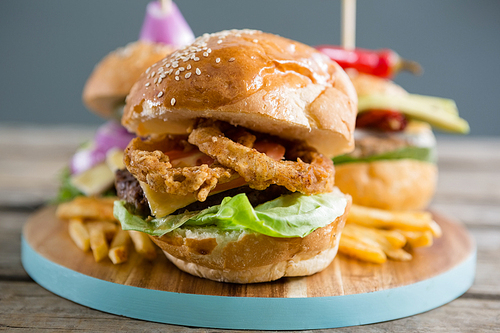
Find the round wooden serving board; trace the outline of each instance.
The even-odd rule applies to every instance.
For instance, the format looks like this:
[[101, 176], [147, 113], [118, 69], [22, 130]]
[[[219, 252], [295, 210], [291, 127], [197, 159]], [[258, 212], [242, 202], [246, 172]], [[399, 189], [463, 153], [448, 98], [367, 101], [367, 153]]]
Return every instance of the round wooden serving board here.
[[433, 215], [443, 231], [443, 237], [436, 240], [432, 247], [415, 249], [411, 262], [390, 261], [381, 265], [365, 263], [339, 255], [326, 270], [312, 276], [300, 278], [284, 278], [275, 282], [243, 285], [220, 283], [195, 277], [180, 271], [163, 256], [159, 250], [158, 257], [153, 263], [144, 260], [134, 252], [126, 263], [115, 266], [108, 260], [96, 264], [91, 253], [85, 253], [76, 247], [69, 237], [66, 222], [59, 220], [55, 217], [55, 207], [50, 206], [38, 211], [27, 222], [23, 229], [22, 252], [22, 262], [29, 275], [40, 285], [56, 294], [80, 304], [99, 310], [129, 317], [152, 321], [190, 326], [241, 329], [287, 330], [329, 328], [372, 323], [395, 319], [420, 313], [442, 305], [460, 296], [472, 285], [475, 273], [476, 251], [473, 239], [462, 225], [438, 214]]

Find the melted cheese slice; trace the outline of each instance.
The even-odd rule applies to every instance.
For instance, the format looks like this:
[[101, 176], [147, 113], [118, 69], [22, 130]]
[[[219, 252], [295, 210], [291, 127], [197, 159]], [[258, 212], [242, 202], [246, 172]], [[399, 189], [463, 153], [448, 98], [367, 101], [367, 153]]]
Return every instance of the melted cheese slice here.
[[140, 182], [140, 184], [143, 190], [145, 195], [148, 200], [149, 206], [153, 216], [158, 217], [163, 217], [168, 215], [172, 213], [178, 209], [186, 206], [196, 201], [197, 201], [193, 194], [191, 194], [184, 196], [166, 193], [157, 192], [152, 190], [150, 186], [146, 183]]

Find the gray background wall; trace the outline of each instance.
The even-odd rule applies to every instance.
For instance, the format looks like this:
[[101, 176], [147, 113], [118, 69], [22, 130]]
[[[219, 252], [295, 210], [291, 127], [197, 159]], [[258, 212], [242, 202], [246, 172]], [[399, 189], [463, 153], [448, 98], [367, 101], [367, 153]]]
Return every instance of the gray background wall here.
[[[85, 81], [96, 63], [111, 50], [137, 39], [144, 15], [146, 0], [37, 0], [1, 0], [0, 6], [0, 123], [61, 124], [100, 124], [103, 120], [87, 111], [81, 101], [81, 92]], [[403, 56], [420, 62], [426, 71], [419, 78], [408, 74], [400, 74], [396, 80], [410, 92], [452, 98], [457, 102], [461, 115], [470, 122], [472, 135], [500, 135], [500, 109], [499, 105], [500, 71], [500, 1], [492, 0], [357, 0], [357, 46], [367, 48], [392, 48]], [[288, 37], [312, 45], [324, 43], [340, 44], [340, 0], [176, 0], [177, 3], [196, 35], [232, 28], [254, 28]]]

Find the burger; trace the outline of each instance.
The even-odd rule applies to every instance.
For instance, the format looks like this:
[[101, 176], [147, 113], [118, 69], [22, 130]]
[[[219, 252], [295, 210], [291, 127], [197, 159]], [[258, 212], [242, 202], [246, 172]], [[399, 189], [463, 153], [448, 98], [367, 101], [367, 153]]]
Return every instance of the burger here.
[[431, 125], [443, 130], [465, 134], [468, 130], [468, 124], [458, 116], [455, 103], [448, 99], [410, 94], [391, 80], [347, 69], [359, 99], [359, 108], [354, 135], [356, 148], [350, 153], [334, 158], [336, 170], [335, 183], [342, 191], [351, 195], [354, 204], [389, 210], [421, 210], [426, 208], [434, 195], [437, 181], [436, 150], [436, 141]]
[[115, 201], [114, 213], [124, 229], [147, 233], [175, 266], [188, 273], [213, 280], [235, 283], [247, 283], [271, 281], [286, 276], [305, 276], [321, 271], [329, 265], [336, 255], [340, 237], [352, 199], [335, 187], [332, 157], [352, 151], [357, 99], [355, 91], [346, 73], [335, 63], [311, 47], [282, 37], [253, 30], [231, 30], [202, 36], [148, 68], [134, 85], [127, 98], [122, 124], [138, 136], [129, 143], [124, 156], [125, 169], [117, 172], [115, 180], [119, 201]]
[[79, 195], [93, 196], [98, 195], [114, 195], [114, 170], [122, 166], [123, 150], [133, 136], [119, 122], [122, 114], [126, 96], [139, 77], [147, 68], [173, 51], [173, 47], [166, 44], [138, 41], [117, 49], [109, 54], [98, 63], [85, 84], [82, 96], [83, 102], [87, 108], [108, 121], [99, 128], [92, 140], [82, 145], [73, 156], [68, 169], [63, 175], [57, 201], [61, 202], [70, 200]]
[[150, 66], [174, 51], [174, 47], [166, 44], [143, 41], [135, 41], [110, 53], [98, 63], [89, 77], [83, 89], [82, 99], [87, 108], [103, 118], [108, 118], [121, 119], [126, 97], [133, 85], [144, 71]]

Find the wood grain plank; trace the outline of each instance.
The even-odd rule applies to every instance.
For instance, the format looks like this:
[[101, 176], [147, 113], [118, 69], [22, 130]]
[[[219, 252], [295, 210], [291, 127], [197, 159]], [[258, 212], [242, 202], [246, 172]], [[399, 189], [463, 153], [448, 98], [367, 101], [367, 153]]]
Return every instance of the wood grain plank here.
[[434, 200], [429, 209], [441, 212], [448, 216], [454, 217], [458, 219], [469, 227], [495, 227], [500, 228], [500, 203], [496, 204], [477, 202], [472, 203], [470, 202], [465, 203], [449, 202], [441, 200]]
[[62, 169], [67, 166], [69, 160], [79, 145], [90, 139], [95, 131], [95, 127], [53, 127], [17, 126], [0, 126], [0, 206], [32, 206], [47, 202], [56, 195], [59, 184], [59, 175]]
[[[76, 331], [101, 332], [154, 332], [158, 331], [185, 332], [210, 332], [219, 331], [146, 322], [108, 314], [93, 310], [61, 298], [32, 283], [18, 282], [0, 282], [0, 328], [15, 332], [24, 332], [32, 330], [58, 332]], [[463, 297], [432, 311], [410, 317], [383, 323], [362, 326], [335, 329], [335, 332], [449, 332], [453, 331], [470, 332], [497, 332], [500, 324], [500, 300], [493, 300], [471, 299]], [[329, 332], [333, 330], [318, 330], [317, 332]]]
[[30, 278], [24, 270], [21, 264], [20, 251], [21, 244], [20, 243], [22, 227], [28, 218], [30, 213], [10, 213], [0, 212], [0, 279], [9, 280], [29, 280]]

